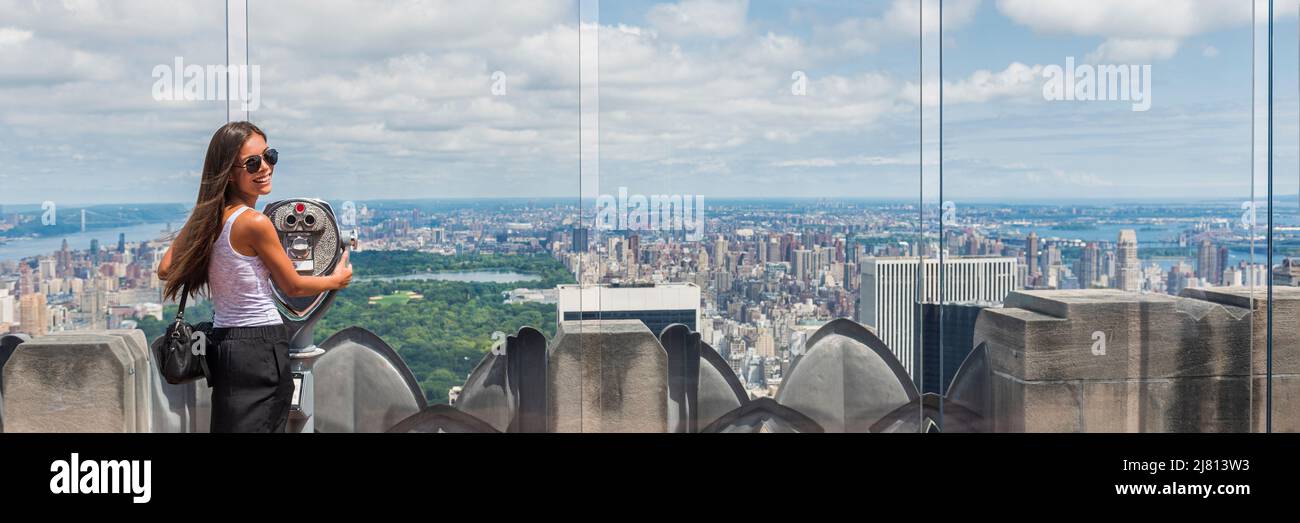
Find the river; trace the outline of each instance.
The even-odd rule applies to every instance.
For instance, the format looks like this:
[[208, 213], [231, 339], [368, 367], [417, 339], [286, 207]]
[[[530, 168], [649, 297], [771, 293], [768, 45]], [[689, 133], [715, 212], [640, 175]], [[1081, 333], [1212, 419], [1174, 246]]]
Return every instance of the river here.
[[[159, 222], [116, 228], [98, 229], [62, 235], [36, 238], [8, 238], [0, 247], [0, 261], [20, 259], [40, 255], [49, 255], [59, 250], [65, 237], [68, 242], [70, 250], [88, 250], [92, 239], [98, 239], [102, 250], [115, 249], [118, 241], [119, 234], [125, 233], [126, 242], [150, 241], [166, 236], [164, 230], [169, 224], [165, 222]], [[175, 229], [179, 229], [184, 222], [179, 220], [170, 224]]]

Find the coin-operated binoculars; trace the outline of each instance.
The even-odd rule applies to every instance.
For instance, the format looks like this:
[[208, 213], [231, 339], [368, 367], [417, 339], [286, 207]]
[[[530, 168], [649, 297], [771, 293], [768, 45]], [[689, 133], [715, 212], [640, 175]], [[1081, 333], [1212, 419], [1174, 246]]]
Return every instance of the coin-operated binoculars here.
[[[307, 198], [297, 198], [269, 203], [262, 212], [272, 221], [283, 247], [298, 273], [304, 276], [319, 276], [331, 274], [342, 256], [345, 248], [333, 210], [326, 201]], [[273, 284], [273, 295], [290, 337], [291, 370], [295, 386], [287, 432], [314, 432], [314, 382], [312, 367], [317, 358], [326, 352], [313, 342], [313, 327], [326, 312], [337, 294], [334, 290], [307, 297], [290, 297]]]

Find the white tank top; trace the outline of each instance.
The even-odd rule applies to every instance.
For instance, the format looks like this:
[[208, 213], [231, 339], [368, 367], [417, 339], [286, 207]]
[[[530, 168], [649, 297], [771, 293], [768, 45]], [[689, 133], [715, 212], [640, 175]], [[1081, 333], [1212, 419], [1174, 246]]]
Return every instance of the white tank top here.
[[231, 215], [225, 222], [221, 233], [214, 246], [208, 269], [208, 286], [214, 309], [213, 325], [217, 328], [261, 326], [281, 324], [282, 320], [273, 301], [268, 269], [258, 257], [243, 255], [234, 250], [230, 243], [231, 227], [237, 217], [250, 208], [242, 207]]

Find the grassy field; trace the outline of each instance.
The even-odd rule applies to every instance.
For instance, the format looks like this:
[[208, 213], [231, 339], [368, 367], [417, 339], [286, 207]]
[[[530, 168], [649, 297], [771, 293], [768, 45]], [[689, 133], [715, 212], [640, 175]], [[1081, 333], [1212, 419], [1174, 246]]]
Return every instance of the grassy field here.
[[412, 291], [396, 291], [392, 294], [377, 296], [371, 296], [368, 301], [370, 305], [405, 305], [414, 299], [422, 299], [422, 296], [417, 294]]

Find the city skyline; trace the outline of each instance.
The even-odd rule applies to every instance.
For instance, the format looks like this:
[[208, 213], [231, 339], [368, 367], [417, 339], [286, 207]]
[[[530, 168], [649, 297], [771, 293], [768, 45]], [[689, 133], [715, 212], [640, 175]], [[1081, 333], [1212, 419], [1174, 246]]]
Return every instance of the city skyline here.
[[[1184, 210], [1152, 208], [1071, 208], [990, 206], [943, 227], [918, 227], [907, 222], [916, 210], [907, 206], [781, 204], [761, 201], [716, 206], [704, 242], [686, 241], [671, 231], [609, 231], [582, 227], [570, 220], [577, 210], [569, 203], [539, 205], [527, 199], [489, 205], [417, 207], [357, 204], [359, 238], [368, 249], [459, 254], [466, 251], [548, 253], [563, 258], [573, 242], [609, 256], [609, 270], [632, 270], [639, 264], [641, 252], [663, 250], [676, 260], [698, 253], [701, 272], [711, 264], [706, 255], [713, 253], [712, 265], [737, 270], [741, 263], [756, 270], [769, 262], [784, 262], [787, 267], [776, 274], [822, 285], [856, 286], [845, 267], [827, 270], [831, 252], [837, 261], [908, 256], [935, 259], [941, 229], [950, 261], [968, 256], [1015, 256], [1025, 270], [1016, 276], [1018, 288], [1060, 288], [1121, 287], [1133, 291], [1176, 293], [1184, 287], [1214, 284], [1237, 285], [1257, 279], [1236, 269], [1262, 254], [1230, 217], [1215, 217], [1197, 206]], [[97, 242], [104, 260], [151, 243], [155, 259], [167, 242], [156, 232], [133, 236], [109, 228], [100, 230], [90, 242], [90, 250], [57, 234], [39, 241], [57, 244], [97, 265], [99, 258], [91, 255]], [[60, 248], [15, 257], [10, 250], [4, 264], [13, 271], [26, 266], [48, 278], [69, 260]], [[681, 274], [633, 271], [623, 275], [630, 280], [679, 281]], [[1281, 233], [1279, 256], [1296, 252], [1289, 233]], [[579, 265], [567, 264], [582, 281], [602, 281], [602, 272], [589, 277], [578, 274]], [[4, 214], [0, 229], [13, 226], [20, 215]], [[0, 247], [0, 252], [27, 245], [21, 241]], [[119, 266], [113, 273], [120, 278], [128, 268]], [[137, 269], [143, 274], [152, 274], [148, 266]]]
[[[675, 230], [607, 230], [583, 227], [574, 200], [513, 200], [471, 204], [434, 200], [337, 206], [354, 214], [359, 250], [351, 258], [361, 277], [337, 297], [342, 304], [325, 318], [318, 339], [351, 325], [370, 325], [411, 364], [427, 400], [453, 402], [476, 360], [505, 334], [527, 326], [559, 334], [567, 321], [600, 322], [622, 318], [642, 320], [649, 334], [679, 322], [714, 349], [751, 398], [776, 398], [804, 347], [821, 328], [848, 319], [867, 327], [919, 389], [939, 390], [970, 351], [966, 346], [976, 316], [1023, 291], [1083, 291], [1125, 300], [1151, 301], [1208, 291], [1261, 297], [1267, 285], [1283, 288], [1297, 281], [1288, 257], [1275, 271], [1258, 256], [1233, 204], [1170, 206], [971, 206], [940, 229], [939, 208], [927, 210], [928, 227], [917, 227], [917, 205], [843, 201], [737, 200], [708, 208], [709, 229], [699, 242]], [[36, 240], [57, 242], [61, 248], [28, 256], [5, 256], [29, 240], [0, 245], [0, 331], [33, 335], [104, 329], [138, 329], [155, 339], [176, 307], [162, 299], [156, 268], [167, 244], [154, 230], [133, 238], [109, 228], [87, 248], [53, 237]], [[1294, 230], [1276, 229], [1280, 256], [1300, 254]], [[946, 355], [940, 376], [933, 342], [917, 343], [914, 334], [937, 330]], [[935, 327], [936, 306], [970, 315], [962, 322]], [[0, 212], [0, 230], [29, 223], [37, 217]], [[187, 316], [201, 322], [212, 305], [196, 298]], [[926, 284], [925, 295], [909, 294], [916, 283]]]

